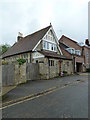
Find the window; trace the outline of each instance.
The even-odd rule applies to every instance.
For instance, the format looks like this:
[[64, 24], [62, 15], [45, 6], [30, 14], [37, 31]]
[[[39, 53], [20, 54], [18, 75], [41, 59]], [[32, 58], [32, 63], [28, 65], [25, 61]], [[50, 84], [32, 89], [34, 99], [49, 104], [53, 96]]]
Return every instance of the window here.
[[49, 60], [49, 66], [54, 66], [54, 60]]
[[80, 55], [81, 55], [81, 54], [80, 50], [75, 50], [75, 54]]
[[74, 54], [75, 54], [75, 49], [73, 48], [68, 48], [66, 49], [69, 53]]
[[75, 54], [75, 49], [72, 48], [72, 52], [70, 53]]
[[54, 51], [56, 51], [56, 45], [54, 45]]
[[43, 41], [43, 48], [46, 49], [46, 43], [47, 42]]
[[47, 49], [49, 49], [49, 43], [47, 41]]
[[51, 50], [53, 50], [53, 43], [51, 46]]
[[43, 49], [44, 49], [52, 51], [56, 51], [57, 49], [57, 47], [55, 43], [53, 43], [43, 40]]

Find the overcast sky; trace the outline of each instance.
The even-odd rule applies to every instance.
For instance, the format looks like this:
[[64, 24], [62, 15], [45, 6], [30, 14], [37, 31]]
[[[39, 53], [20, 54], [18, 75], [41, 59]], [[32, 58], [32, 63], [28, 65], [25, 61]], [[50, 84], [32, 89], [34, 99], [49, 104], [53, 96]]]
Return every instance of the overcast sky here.
[[11, 45], [15, 42], [17, 37], [18, 33], [19, 32], [23, 33], [24, 36], [36, 31], [36, 30], [40, 29], [49, 25], [50, 23], [51, 22], [58, 38], [60, 38], [62, 34], [63, 34], [79, 42], [84, 42], [85, 39], [88, 38], [88, 1], [90, 0], [3, 0], [1, 1], [0, 2], [0, 13], [1, 17], [0, 22], [0, 44], [3, 43], [7, 43]]

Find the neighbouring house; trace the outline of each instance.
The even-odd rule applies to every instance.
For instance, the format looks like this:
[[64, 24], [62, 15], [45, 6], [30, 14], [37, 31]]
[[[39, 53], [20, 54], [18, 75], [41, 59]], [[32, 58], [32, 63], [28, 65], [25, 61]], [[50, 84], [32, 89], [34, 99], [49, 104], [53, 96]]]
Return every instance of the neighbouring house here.
[[85, 65], [86, 63], [86, 68], [90, 68], [90, 45], [88, 44], [86, 44], [86, 40], [88, 40], [87, 38], [85, 41], [86, 46], [85, 44], [82, 48], [84, 57]]
[[40, 73], [42, 77], [40, 78], [45, 79], [46, 79], [58, 76], [59, 75], [61, 75], [61, 72], [65, 71], [69, 74], [73, 73], [72, 67], [72, 59], [67, 57], [63, 56], [61, 49], [60, 49], [57, 37], [51, 24], [45, 28], [42, 29], [24, 37], [23, 37], [21, 33], [17, 38], [17, 42], [5, 53], [4, 52], [3, 57], [2, 55], [3, 60], [8, 61], [10, 63], [17, 61], [18, 58], [22, 58], [26, 59], [26, 62], [29, 63], [38, 63], [40, 68]]
[[62, 36], [59, 40], [59, 45], [62, 51], [63, 55], [67, 56], [68, 57], [73, 59], [73, 71], [76, 72], [85, 72], [87, 67], [88, 67], [89, 61], [88, 57], [89, 59], [89, 54], [88, 50], [89, 48], [85, 46], [82, 46], [77, 42], [69, 38], [64, 35], [62, 35]]

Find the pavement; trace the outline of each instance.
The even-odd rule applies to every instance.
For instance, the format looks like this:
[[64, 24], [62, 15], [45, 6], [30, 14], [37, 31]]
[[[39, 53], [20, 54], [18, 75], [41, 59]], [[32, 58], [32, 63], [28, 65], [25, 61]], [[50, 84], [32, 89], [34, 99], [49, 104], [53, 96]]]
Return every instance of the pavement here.
[[44, 94], [43, 93], [51, 91], [59, 87], [63, 87], [63, 86], [71, 84], [77, 81], [88, 79], [88, 76], [84, 75], [70, 75], [72, 76], [61, 77], [55, 78], [48, 80], [39, 80], [35, 81], [37, 80], [32, 81], [28, 81], [27, 83], [19, 85], [14, 89], [7, 93], [5, 98], [2, 102], [3, 107], [4, 107], [11, 104], [21, 101], [26, 99], [31, 98], [40, 94]]
[[16, 86], [5, 86], [1, 88], [3, 89], [2, 90], [0, 95], [4, 96], [6, 94], [12, 90], [16, 88]]

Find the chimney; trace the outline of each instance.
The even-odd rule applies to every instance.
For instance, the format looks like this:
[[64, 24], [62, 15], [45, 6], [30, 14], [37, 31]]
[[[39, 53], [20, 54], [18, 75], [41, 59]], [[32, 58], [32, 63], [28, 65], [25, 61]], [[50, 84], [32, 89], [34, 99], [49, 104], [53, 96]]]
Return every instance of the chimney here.
[[85, 42], [86, 45], [89, 46], [90, 46], [90, 44], [89, 39], [86, 39]]
[[52, 26], [51, 22], [50, 21], [50, 26]]
[[19, 32], [18, 33], [17, 42], [18, 42], [23, 38], [23, 34]]

